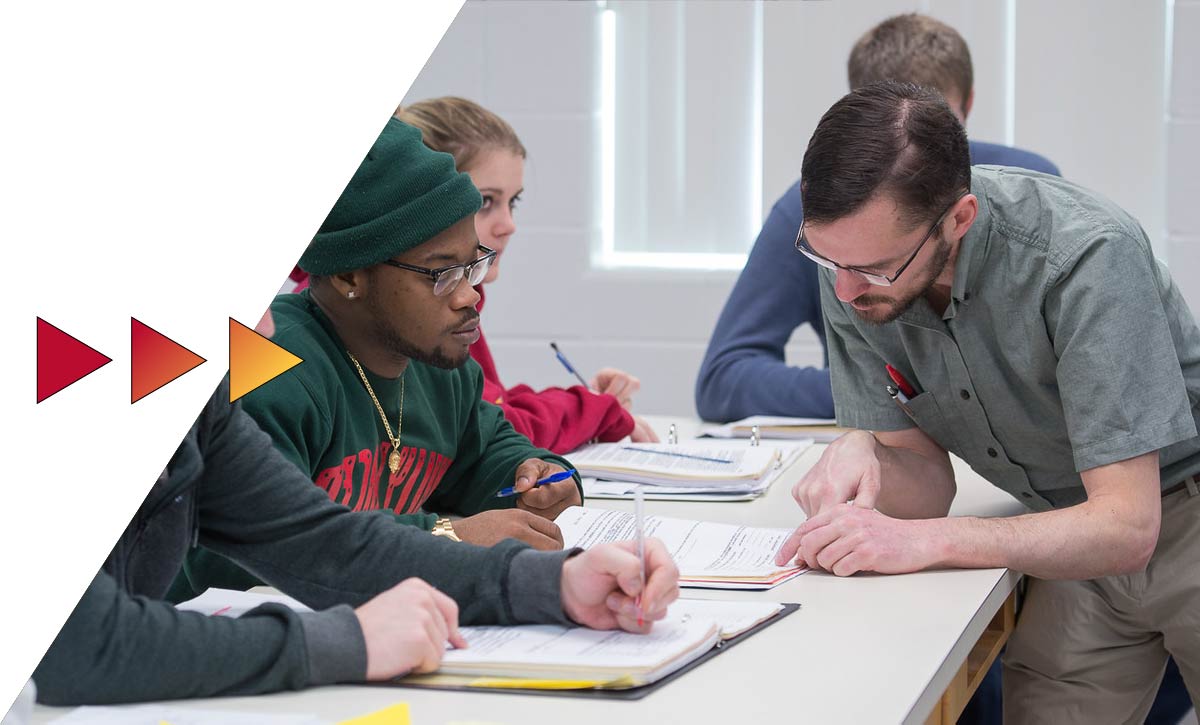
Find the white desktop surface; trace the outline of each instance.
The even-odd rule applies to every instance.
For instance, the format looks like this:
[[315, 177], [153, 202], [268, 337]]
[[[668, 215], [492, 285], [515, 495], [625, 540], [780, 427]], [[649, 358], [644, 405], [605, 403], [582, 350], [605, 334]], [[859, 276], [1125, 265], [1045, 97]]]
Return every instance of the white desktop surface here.
[[[438, 691], [374, 686], [336, 686], [262, 696], [184, 701], [173, 704], [184, 707], [317, 715], [332, 722], [362, 715], [401, 701], [410, 703], [412, 723], [475, 723], [609, 725], [640, 723], [763, 722], [865, 723], [923, 722], [1019, 577], [1005, 569], [938, 571], [896, 576], [857, 575], [846, 579], [812, 571], [768, 592], [739, 592], [685, 589], [684, 596], [798, 602], [802, 609], [639, 701]], [[803, 517], [790, 495], [791, 485], [817, 461], [824, 445], [806, 450], [765, 496], [753, 501], [720, 503], [646, 501], [646, 512], [667, 516], [772, 527], [794, 527]], [[1007, 516], [1025, 511], [1024, 507], [988, 483], [955, 458], [958, 492], [951, 515]], [[664, 439], [667, 426], [674, 421], [682, 441], [695, 433], [699, 424], [692, 419], [655, 416], [650, 420]], [[67, 710], [38, 706], [33, 723], [46, 723]], [[596, 500], [589, 506], [630, 510], [631, 501]]]

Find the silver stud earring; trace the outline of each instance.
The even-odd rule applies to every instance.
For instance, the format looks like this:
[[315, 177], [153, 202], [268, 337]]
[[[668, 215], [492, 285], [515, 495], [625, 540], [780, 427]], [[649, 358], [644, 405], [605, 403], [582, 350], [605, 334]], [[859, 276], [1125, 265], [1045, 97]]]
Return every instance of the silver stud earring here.
[[349, 299], [353, 299], [356, 297], [356, 293], [354, 291], [351, 291], [347, 292], [347, 298]]

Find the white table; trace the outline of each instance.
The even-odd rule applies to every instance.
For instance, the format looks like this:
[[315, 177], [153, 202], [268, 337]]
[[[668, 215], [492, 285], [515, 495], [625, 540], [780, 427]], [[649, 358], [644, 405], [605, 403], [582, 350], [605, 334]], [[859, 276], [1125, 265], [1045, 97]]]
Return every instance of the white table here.
[[[1019, 577], [1005, 569], [957, 571], [935, 571], [899, 576], [858, 576], [843, 578], [813, 571], [768, 592], [727, 592], [687, 589], [684, 596], [800, 602], [801, 610], [637, 702], [358, 686], [339, 686], [262, 696], [188, 701], [185, 705], [208, 709], [315, 714], [332, 722], [368, 713], [399, 701], [409, 702], [414, 723], [478, 722], [520, 724], [623, 725], [646, 722], [716, 722], [908, 723], [939, 722], [958, 713], [968, 692], [968, 654], [982, 641], [972, 664], [1008, 632], [984, 633], [994, 619], [1011, 627], [1011, 594]], [[791, 484], [818, 459], [823, 445], [807, 450], [764, 497], [748, 502], [716, 503], [647, 501], [647, 512], [669, 516], [773, 527], [794, 527], [803, 517], [790, 495]], [[959, 489], [951, 515], [1007, 516], [1025, 509], [955, 459]], [[695, 420], [655, 417], [652, 422], [664, 438], [667, 426], [675, 421], [682, 441], [698, 428]], [[33, 722], [46, 722], [64, 711], [39, 706]], [[594, 501], [591, 505], [629, 510], [629, 501]]]

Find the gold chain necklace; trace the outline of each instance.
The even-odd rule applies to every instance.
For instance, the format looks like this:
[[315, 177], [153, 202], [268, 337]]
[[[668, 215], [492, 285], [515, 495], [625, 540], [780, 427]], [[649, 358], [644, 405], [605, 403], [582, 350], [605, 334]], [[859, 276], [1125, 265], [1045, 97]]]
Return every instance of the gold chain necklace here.
[[384, 410], [366, 376], [363, 368], [354, 355], [347, 350], [347, 353], [356, 369], [379, 414], [392, 445], [392, 451], [388, 458], [388, 468], [392, 474], [398, 473], [401, 461], [400, 450], [400, 437], [402, 429], [404, 398], [404, 389], [405, 385], [403, 372], [401, 376], [400, 408], [396, 434], [394, 436]]

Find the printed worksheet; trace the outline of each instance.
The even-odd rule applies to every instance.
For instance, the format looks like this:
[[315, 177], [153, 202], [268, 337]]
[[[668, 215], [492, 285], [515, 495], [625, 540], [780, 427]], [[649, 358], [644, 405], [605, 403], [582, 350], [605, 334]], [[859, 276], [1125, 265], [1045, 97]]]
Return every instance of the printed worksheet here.
[[[792, 531], [788, 529], [762, 528], [652, 516], [645, 518], [645, 536], [662, 539], [678, 566], [683, 579], [721, 577], [767, 577], [799, 568], [775, 566], [774, 556]], [[635, 518], [633, 513], [586, 507], [569, 507], [556, 520], [563, 534], [565, 547], [588, 548], [599, 543], [636, 539]]]

